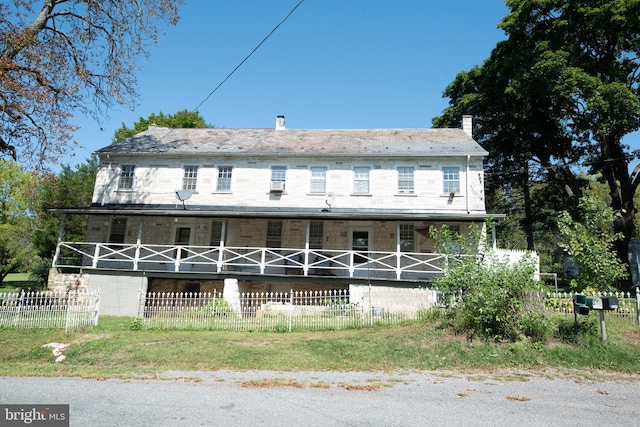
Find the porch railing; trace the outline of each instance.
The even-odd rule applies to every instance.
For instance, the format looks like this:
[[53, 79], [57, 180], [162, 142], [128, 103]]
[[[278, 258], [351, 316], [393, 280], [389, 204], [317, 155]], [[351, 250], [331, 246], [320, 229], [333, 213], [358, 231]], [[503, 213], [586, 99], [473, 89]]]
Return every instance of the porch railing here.
[[446, 255], [431, 253], [391, 252], [375, 251], [364, 252], [349, 250], [311, 250], [286, 248], [163, 245], [61, 242], [58, 246], [53, 262], [53, 267], [80, 267], [84, 268], [144, 271], [186, 271], [208, 273], [238, 272], [263, 275], [270, 274], [305, 276], [325, 276], [358, 277], [404, 280], [430, 280], [442, 274]]

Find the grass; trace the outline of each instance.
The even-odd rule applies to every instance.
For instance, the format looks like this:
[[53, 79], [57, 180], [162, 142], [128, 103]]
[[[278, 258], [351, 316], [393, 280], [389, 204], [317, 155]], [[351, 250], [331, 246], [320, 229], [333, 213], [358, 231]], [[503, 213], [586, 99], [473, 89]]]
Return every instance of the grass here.
[[0, 282], [0, 292], [15, 292], [16, 288], [28, 288], [32, 286], [35, 282], [29, 279], [29, 273], [9, 273], [5, 278], [1, 284]]
[[[640, 365], [640, 327], [617, 319], [607, 319], [608, 342], [600, 343], [595, 315], [589, 321], [581, 320], [580, 344], [574, 344], [572, 336], [561, 336], [549, 343], [502, 343], [468, 342], [464, 336], [454, 335], [436, 322], [410, 322], [400, 325], [334, 331], [279, 333], [259, 332], [131, 330], [129, 318], [101, 317], [99, 326], [79, 331], [0, 329], [0, 376], [77, 376], [99, 378], [148, 375], [169, 370], [207, 370], [348, 371], [443, 370], [491, 371], [506, 368], [528, 369], [569, 368], [589, 373], [598, 370], [626, 373], [638, 373]], [[56, 364], [50, 350], [45, 350], [40, 347], [49, 342], [67, 343], [71, 345], [64, 353], [67, 360]], [[565, 316], [564, 332], [572, 330], [573, 319]]]

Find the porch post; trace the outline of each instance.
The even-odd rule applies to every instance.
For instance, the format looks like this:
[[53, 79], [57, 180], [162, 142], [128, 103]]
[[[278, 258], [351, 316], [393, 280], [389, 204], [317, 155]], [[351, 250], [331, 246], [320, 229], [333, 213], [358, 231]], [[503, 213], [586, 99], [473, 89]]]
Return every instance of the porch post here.
[[310, 232], [310, 221], [307, 221], [305, 237], [304, 261], [303, 270], [303, 274], [304, 276], [308, 276], [309, 266], [309, 250], [310, 244], [309, 246]]
[[217, 273], [220, 273], [222, 270], [224, 258], [224, 251], [226, 235], [226, 223], [227, 223], [226, 219], [222, 221], [221, 232], [221, 236], [219, 250], [217, 269]]
[[396, 226], [396, 261], [397, 259], [396, 268], [396, 277], [399, 281], [401, 278], [401, 242], [400, 229], [400, 225], [399, 222]]
[[53, 267], [57, 264], [57, 260], [59, 256], [60, 252], [60, 247], [62, 242], [63, 234], [64, 229], [66, 220], [66, 214], [62, 214], [62, 218], [61, 218], [58, 237], [55, 251], [52, 262], [52, 267]]
[[141, 218], [139, 225], [136, 243], [136, 247], [134, 259], [134, 263], [133, 270], [136, 271], [138, 270], [138, 264], [140, 255], [141, 239], [142, 234], [143, 222]]

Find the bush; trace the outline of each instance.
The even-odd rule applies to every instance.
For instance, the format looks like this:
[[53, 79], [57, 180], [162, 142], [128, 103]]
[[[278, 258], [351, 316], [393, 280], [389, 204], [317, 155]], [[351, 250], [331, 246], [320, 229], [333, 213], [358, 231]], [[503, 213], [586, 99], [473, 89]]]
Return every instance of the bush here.
[[[454, 329], [460, 332], [465, 332], [470, 339], [477, 336], [487, 340], [500, 341], [515, 341], [526, 340], [543, 341], [548, 338], [549, 324], [545, 316], [541, 300], [537, 299], [534, 291], [539, 289], [539, 283], [534, 280], [535, 266], [531, 259], [512, 263], [505, 259], [500, 259], [489, 249], [482, 256], [482, 236], [477, 227], [471, 230], [472, 241], [458, 234], [451, 234], [446, 227], [438, 231], [432, 229], [432, 234], [438, 241], [446, 243], [440, 245], [446, 254], [449, 250], [445, 267], [445, 274], [436, 280], [436, 288], [445, 295], [442, 300], [453, 320]], [[451, 253], [451, 248], [455, 249], [455, 253]]]

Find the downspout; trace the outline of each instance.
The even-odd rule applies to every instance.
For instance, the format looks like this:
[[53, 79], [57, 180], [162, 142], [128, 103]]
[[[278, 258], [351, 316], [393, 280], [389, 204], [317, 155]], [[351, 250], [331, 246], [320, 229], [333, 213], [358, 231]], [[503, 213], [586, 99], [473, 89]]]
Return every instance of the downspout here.
[[470, 155], [467, 155], [466, 164], [465, 185], [466, 189], [465, 192], [466, 206], [467, 214], [471, 213], [470, 212], [469, 199], [469, 176], [470, 170], [469, 172]]
[[111, 174], [112, 164], [110, 156], [107, 153], [107, 158], [109, 161], [107, 172], [107, 177], [102, 194], [101, 199], [101, 206], [103, 206], [104, 205], [107, 192], [111, 179]]

